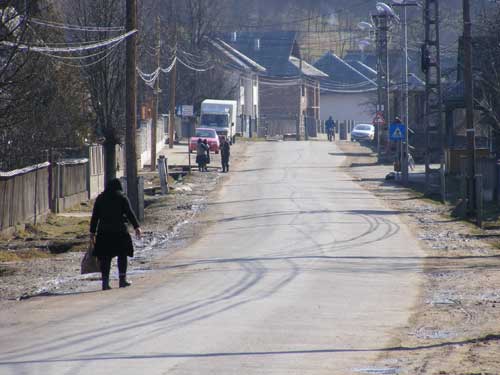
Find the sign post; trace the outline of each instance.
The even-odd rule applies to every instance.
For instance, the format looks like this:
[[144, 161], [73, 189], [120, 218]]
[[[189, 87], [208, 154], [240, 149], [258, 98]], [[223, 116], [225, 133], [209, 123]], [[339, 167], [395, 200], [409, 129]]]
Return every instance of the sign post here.
[[406, 140], [407, 129], [406, 125], [399, 122], [396, 122], [389, 125], [389, 140], [397, 142], [397, 153], [396, 151], [397, 158], [395, 164], [395, 172], [401, 172], [403, 151], [402, 143]]
[[382, 128], [386, 123], [382, 112], [378, 111], [375, 116], [373, 122], [373, 126], [374, 124], [377, 134], [377, 152], [380, 160], [380, 148], [381, 132]]

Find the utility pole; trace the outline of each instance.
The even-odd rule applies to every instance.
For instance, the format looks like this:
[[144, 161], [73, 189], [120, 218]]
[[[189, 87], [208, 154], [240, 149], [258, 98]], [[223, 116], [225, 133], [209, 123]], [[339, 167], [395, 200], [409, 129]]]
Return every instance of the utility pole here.
[[[170, 96], [169, 131], [169, 147], [171, 150], [174, 146], [174, 138], [175, 118], [176, 96], [177, 67], [177, 63], [174, 59], [174, 61], [170, 76]], [[174, 58], [176, 58], [177, 52], [177, 26], [175, 16], [172, 11], [173, 17], [173, 22], [174, 48]]]
[[[126, 44], [126, 85], [125, 89], [126, 101], [125, 105], [126, 109], [126, 132], [125, 136], [127, 191], [128, 197], [135, 212], [139, 215], [139, 202], [136, 141], [137, 113], [137, 80], [136, 71], [137, 49], [137, 32], [128, 38]], [[129, 32], [137, 29], [137, 0], [126, 0], [126, 31]]]
[[[440, 45], [440, 29], [439, 0], [425, 0], [424, 8], [425, 42], [422, 48], [422, 69], [425, 73], [425, 80], [426, 84], [425, 93], [425, 108], [424, 112], [425, 122], [425, 194], [431, 194], [433, 189], [432, 180], [431, 176], [439, 172], [439, 194], [444, 202], [446, 193], [444, 170], [444, 154], [446, 145], [443, 126], [442, 111], [443, 106], [441, 82]], [[439, 157], [440, 161], [440, 170], [432, 170], [431, 165], [432, 161]]]
[[476, 151], [475, 138], [474, 115], [474, 100], [472, 68], [472, 27], [470, 9], [470, 0], [463, 0], [463, 39], [464, 61], [464, 95], [466, 111], [467, 146], [468, 155], [467, 160], [467, 177], [469, 178], [468, 193], [469, 207], [474, 208], [476, 200], [475, 195], [474, 181], [476, 169]]
[[402, 54], [402, 75], [401, 98], [401, 112], [403, 123], [406, 124], [406, 132], [404, 144], [402, 150], [401, 160], [402, 162], [402, 176], [403, 184], [407, 186], [409, 179], [409, 133], [410, 129], [409, 110], [409, 97], [408, 76], [409, 72], [408, 65], [408, 33], [407, 8], [410, 6], [418, 6], [418, 3], [414, 0], [393, 0], [393, 6], [401, 7], [402, 29], [401, 48]]
[[409, 114], [409, 105], [408, 68], [408, 36], [407, 13], [407, 7], [403, 5], [403, 21], [402, 25], [403, 29], [402, 48], [403, 49], [402, 84], [401, 91], [402, 95], [401, 106], [403, 117], [403, 123], [406, 124], [405, 141], [403, 146], [401, 159], [402, 163], [402, 180], [404, 185], [408, 185], [409, 179], [409, 133], [410, 129]]
[[383, 136], [387, 136], [385, 129], [390, 119], [390, 88], [389, 65], [388, 42], [388, 32], [389, 28], [388, 23], [388, 16], [384, 14], [373, 15], [374, 22], [376, 26], [377, 46], [377, 67], [378, 99], [378, 106], [377, 111], [384, 114], [383, 115], [386, 124], [382, 126], [377, 126], [377, 148], [379, 160], [381, 157], [381, 140]]
[[[156, 80], [153, 99], [153, 113], [152, 117], [151, 140], [151, 170], [152, 172], [156, 171], [156, 158], [157, 150], [156, 146], [157, 142], [157, 123], [159, 108], [160, 86], [160, 73]], [[156, 49], [156, 63], [157, 69], [161, 69], [161, 31], [160, 16], [157, 16], [156, 23], [157, 44]]]
[[299, 141], [301, 140], [302, 118], [302, 103], [304, 86], [304, 82], [302, 72], [303, 66], [302, 61], [302, 57], [301, 55], [299, 61], [300, 79], [299, 83], [298, 108], [298, 112], [296, 128], [296, 140]]

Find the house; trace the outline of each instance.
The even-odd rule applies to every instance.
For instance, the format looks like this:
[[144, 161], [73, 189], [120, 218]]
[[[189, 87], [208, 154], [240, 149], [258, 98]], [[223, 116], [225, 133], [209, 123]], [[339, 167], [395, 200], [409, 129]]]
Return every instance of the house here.
[[320, 120], [319, 85], [319, 80], [328, 76], [303, 60], [297, 40], [296, 32], [280, 31], [278, 32], [235, 32], [224, 35], [216, 41], [228, 53], [234, 57], [262, 68], [258, 72], [258, 85], [254, 88], [258, 93], [258, 113], [259, 121], [257, 129], [258, 136], [280, 136], [288, 134], [294, 134], [299, 138], [315, 135]]
[[358, 123], [372, 123], [374, 115], [375, 109], [377, 87], [376, 80], [376, 72], [368, 66], [363, 63], [356, 60], [354, 63], [358, 69], [338, 56], [331, 52], [326, 52], [319, 60], [314, 63], [315, 67], [328, 74], [328, 77], [321, 79], [321, 97], [320, 101], [321, 113], [321, 119], [324, 123], [331, 115], [338, 124], [347, 124], [351, 126]]
[[[420, 71], [420, 58], [419, 53], [410, 51], [408, 62], [408, 69], [409, 73], [408, 77], [409, 127], [412, 131], [410, 141], [413, 146], [422, 151], [425, 140], [425, 124], [424, 117], [425, 95], [425, 82], [419, 77]], [[391, 50], [388, 55], [389, 57], [389, 76], [391, 84], [390, 95], [390, 113], [388, 116], [389, 123], [395, 116], [402, 116], [402, 83], [403, 68], [401, 50]], [[377, 55], [372, 51], [349, 51], [344, 58], [345, 61], [369, 78], [377, 83]], [[374, 114], [376, 99], [376, 95], [372, 100], [371, 108]]]
[[222, 99], [232, 99], [238, 101], [238, 108], [236, 129], [236, 133], [245, 137], [251, 137], [257, 133], [260, 115], [259, 102], [259, 75], [265, 72], [267, 69], [260, 65], [229, 45], [221, 38], [211, 40], [211, 42], [214, 52], [222, 61], [226, 70], [226, 78], [229, 84], [235, 87], [234, 97], [230, 98], [219, 98]]

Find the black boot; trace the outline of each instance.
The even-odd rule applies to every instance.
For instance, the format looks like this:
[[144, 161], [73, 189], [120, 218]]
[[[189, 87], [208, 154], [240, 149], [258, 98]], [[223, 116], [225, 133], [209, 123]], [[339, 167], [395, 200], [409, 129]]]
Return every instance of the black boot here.
[[102, 289], [103, 291], [108, 290], [112, 289], [111, 288], [109, 284], [109, 277], [102, 277]]
[[119, 286], [120, 288], [124, 288], [132, 285], [131, 284], [131, 283], [126, 280], [126, 275], [120, 275], [119, 278]]

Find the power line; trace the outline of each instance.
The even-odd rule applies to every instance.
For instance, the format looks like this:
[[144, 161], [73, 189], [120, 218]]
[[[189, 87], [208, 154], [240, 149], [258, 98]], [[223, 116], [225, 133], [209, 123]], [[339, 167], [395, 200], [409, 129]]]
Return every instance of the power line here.
[[84, 45], [72, 47], [48, 47], [32, 46], [24, 44], [19, 44], [7, 41], [0, 41], [0, 44], [4, 45], [9, 47], [16, 48], [22, 51], [28, 51], [46, 53], [64, 53], [81, 52], [93, 50], [109, 46], [109, 45], [121, 42], [131, 36], [138, 32], [137, 30], [133, 30], [121, 35], [101, 42], [88, 45]]
[[122, 32], [125, 30], [124, 27], [109, 27], [89, 26], [73, 25], [55, 22], [53, 21], [42, 20], [37, 18], [30, 18], [28, 22], [42, 26], [54, 28], [74, 31], [97, 32]]

